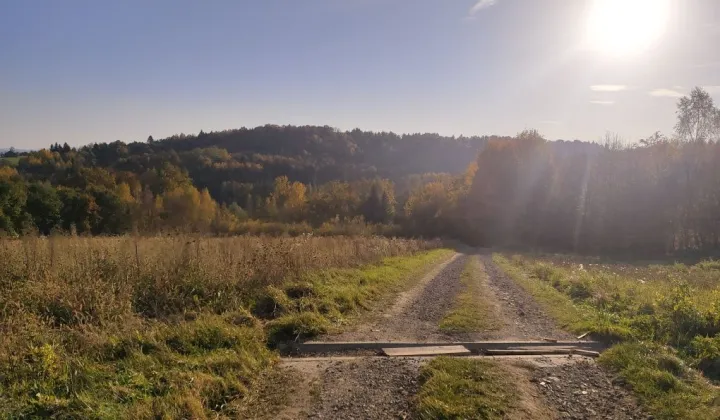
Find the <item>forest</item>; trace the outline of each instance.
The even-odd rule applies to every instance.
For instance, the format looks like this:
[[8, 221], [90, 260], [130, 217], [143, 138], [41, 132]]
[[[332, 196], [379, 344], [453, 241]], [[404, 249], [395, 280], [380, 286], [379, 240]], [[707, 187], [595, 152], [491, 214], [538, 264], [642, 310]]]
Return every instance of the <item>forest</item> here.
[[636, 142], [628, 142], [609, 132], [600, 143], [548, 141], [537, 130], [526, 130], [513, 137], [446, 137], [435, 134], [402, 135], [355, 130], [344, 132], [328, 127], [267, 126], [177, 136], [131, 143], [99, 143], [77, 148], [55, 143], [47, 149], [29, 152], [6, 152], [0, 167], [0, 229], [7, 235], [62, 232], [97, 235], [180, 231], [222, 234], [245, 233], [248, 224], [302, 226], [301, 233], [330, 225], [357, 224], [394, 227], [392, 235], [456, 238], [477, 245], [521, 246], [539, 249], [593, 253], [661, 255], [683, 252], [710, 254], [720, 252], [720, 112], [704, 89], [697, 88], [677, 102], [677, 120], [673, 134], [656, 133]]

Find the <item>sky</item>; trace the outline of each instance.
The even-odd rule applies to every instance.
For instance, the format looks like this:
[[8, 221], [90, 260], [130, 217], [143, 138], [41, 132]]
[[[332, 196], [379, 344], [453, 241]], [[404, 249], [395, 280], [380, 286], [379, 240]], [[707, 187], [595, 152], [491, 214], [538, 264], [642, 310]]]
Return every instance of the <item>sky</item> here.
[[[77, 146], [95, 142], [144, 141], [150, 135], [157, 139], [176, 134], [273, 124], [316, 125], [402, 133], [434, 132], [446, 135], [511, 135], [527, 128], [536, 128], [549, 139], [598, 140], [609, 130], [632, 142], [658, 131], [672, 134], [676, 100], [696, 86], [703, 86], [720, 102], [720, 0], [559, 0], [123, 0], [0, 0], [0, 147], [39, 148], [57, 142]], [[618, 9], [617, 4], [637, 4], [634, 9]], [[616, 6], [597, 5], [605, 1]]]

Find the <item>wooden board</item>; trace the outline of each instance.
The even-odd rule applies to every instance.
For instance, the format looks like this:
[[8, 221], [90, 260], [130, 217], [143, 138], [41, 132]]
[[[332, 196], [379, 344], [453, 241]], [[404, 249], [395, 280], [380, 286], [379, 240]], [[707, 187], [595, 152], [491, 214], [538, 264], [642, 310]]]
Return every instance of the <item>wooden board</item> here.
[[457, 346], [437, 346], [419, 347], [397, 348], [383, 348], [382, 351], [386, 356], [395, 357], [412, 357], [425, 356], [448, 355], [462, 356], [465, 355], [470, 355], [473, 353], [464, 346], [455, 345]]

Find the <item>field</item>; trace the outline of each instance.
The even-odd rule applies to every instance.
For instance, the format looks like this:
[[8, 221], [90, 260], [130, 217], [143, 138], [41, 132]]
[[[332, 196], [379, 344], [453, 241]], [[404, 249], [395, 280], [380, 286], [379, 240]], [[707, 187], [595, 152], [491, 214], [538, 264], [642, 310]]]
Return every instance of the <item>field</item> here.
[[[0, 418], [292, 418], [319, 417], [376, 419], [394, 415], [415, 418], [554, 418], [568, 410], [578, 419], [602, 412], [606, 418], [715, 419], [720, 415], [719, 367], [720, 359], [720, 263], [709, 261], [694, 264], [631, 264], [568, 256], [491, 254], [463, 247], [454, 252], [438, 242], [371, 237], [278, 237], [246, 236], [226, 237], [178, 236], [92, 238], [67, 236], [2, 239], [0, 250]], [[432, 360], [382, 358], [362, 352], [336, 362], [322, 353], [316, 360], [289, 352], [291, 343], [311, 339], [329, 342], [390, 341], [452, 342], [474, 340], [568, 340], [585, 333], [610, 345], [597, 362], [565, 357], [517, 360], [440, 358]], [[577, 400], [579, 389], [591, 396]]]
[[374, 238], [313, 237], [285, 238], [242, 237], [218, 238], [181, 236], [140, 238], [126, 237], [104, 238], [56, 237], [0, 241], [0, 336], [0, 418], [51, 416], [62, 418], [196, 418], [232, 416], [252, 388], [256, 377], [276, 363], [277, 357], [270, 349], [285, 340], [321, 333], [340, 323], [358, 308], [386, 293], [405, 279], [440, 258], [445, 251], [431, 251], [439, 244], [421, 241]]

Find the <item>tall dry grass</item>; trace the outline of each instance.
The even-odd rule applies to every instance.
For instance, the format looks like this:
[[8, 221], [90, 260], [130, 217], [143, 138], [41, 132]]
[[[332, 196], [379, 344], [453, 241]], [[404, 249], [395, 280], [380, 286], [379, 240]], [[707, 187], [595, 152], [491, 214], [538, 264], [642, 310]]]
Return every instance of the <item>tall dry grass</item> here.
[[384, 258], [409, 255], [437, 246], [432, 242], [374, 237], [316, 237], [276, 238], [243, 236], [227, 238], [212, 238], [196, 236], [103, 238], [67, 237], [0, 239], [0, 402], [0, 416], [88, 415], [104, 408], [111, 411], [94, 417], [195, 417], [224, 406], [227, 398], [243, 394], [246, 382], [273, 359], [265, 347], [263, 329], [247, 310], [271, 287], [292, 283], [313, 272], [334, 268], [352, 268], [377, 262]]

